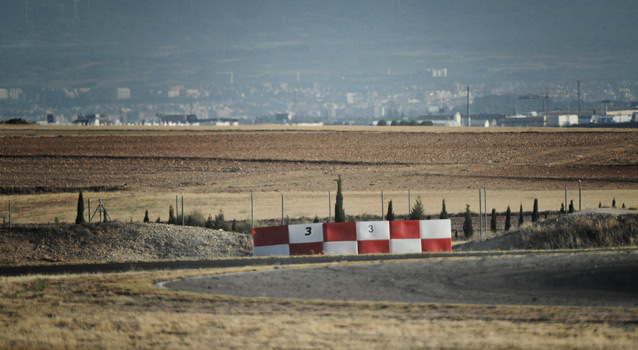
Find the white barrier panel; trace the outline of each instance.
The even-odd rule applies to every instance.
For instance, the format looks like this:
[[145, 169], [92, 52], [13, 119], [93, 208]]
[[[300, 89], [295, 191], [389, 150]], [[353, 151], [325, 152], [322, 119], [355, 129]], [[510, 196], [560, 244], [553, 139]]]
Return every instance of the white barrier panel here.
[[255, 246], [253, 252], [253, 256], [290, 256], [289, 248], [289, 244], [278, 244], [280, 245], [260, 246]]
[[422, 251], [421, 239], [390, 239], [390, 253], [421, 253]]
[[312, 223], [310, 224], [297, 224], [288, 226], [289, 238], [289, 243], [292, 244], [303, 243], [324, 242], [323, 223]]
[[357, 242], [355, 241], [331, 241], [329, 242], [324, 242], [324, 254], [329, 255], [358, 255]]
[[369, 221], [365, 222], [356, 222], [357, 236], [357, 241], [382, 240], [390, 240], [390, 230], [388, 221]]
[[439, 220], [420, 220], [420, 231], [422, 239], [434, 239], [451, 238], [451, 221], [448, 219], [443, 219]]

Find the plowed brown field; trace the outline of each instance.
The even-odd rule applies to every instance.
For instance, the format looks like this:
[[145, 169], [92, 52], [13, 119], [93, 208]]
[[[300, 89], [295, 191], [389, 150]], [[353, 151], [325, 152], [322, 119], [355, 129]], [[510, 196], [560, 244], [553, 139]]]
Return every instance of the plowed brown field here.
[[503, 129], [493, 132], [447, 128], [280, 128], [198, 128], [194, 129], [76, 128], [2, 127], [0, 131], [0, 187], [86, 188], [96, 186], [122, 187], [129, 191], [193, 193], [304, 192], [326, 192], [335, 190], [334, 180], [339, 173], [344, 179], [344, 191], [365, 192], [396, 191], [468, 190], [486, 187], [494, 191], [518, 190], [523, 191], [559, 190], [566, 186], [576, 187], [579, 179], [587, 190], [638, 190], [638, 132], [614, 130], [569, 131], [556, 129], [531, 130]]

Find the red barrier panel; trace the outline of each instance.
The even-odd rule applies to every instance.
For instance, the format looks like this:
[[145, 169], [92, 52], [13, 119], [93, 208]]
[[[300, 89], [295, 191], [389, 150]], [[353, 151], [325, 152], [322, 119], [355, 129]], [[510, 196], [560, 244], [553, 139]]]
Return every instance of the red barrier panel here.
[[290, 244], [289, 249], [290, 255], [322, 255], [324, 252], [324, 242], [314, 242], [310, 243], [306, 243]]
[[420, 233], [420, 222], [417, 220], [408, 220], [404, 221], [390, 221], [390, 239], [417, 239], [421, 238]]
[[288, 226], [275, 226], [273, 227], [267, 227], [257, 228], [253, 229], [253, 238], [254, 246], [266, 246], [284, 244], [289, 244], [289, 239]]
[[328, 223], [324, 224], [324, 241], [357, 241], [356, 232], [356, 222], [343, 222], [341, 223]]
[[422, 252], [452, 252], [452, 243], [451, 238], [443, 238], [439, 239], [421, 239], [422, 245]]
[[357, 241], [358, 250], [358, 254], [369, 254], [386, 253], [390, 253], [390, 240], [368, 240], [364, 241]]

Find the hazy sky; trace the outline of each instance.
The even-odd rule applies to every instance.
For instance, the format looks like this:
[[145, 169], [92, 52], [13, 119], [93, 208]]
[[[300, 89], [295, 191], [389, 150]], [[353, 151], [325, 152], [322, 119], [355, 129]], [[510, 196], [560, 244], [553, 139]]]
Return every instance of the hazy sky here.
[[131, 1], [123, 0], [4, 0], [0, 17], [0, 85], [27, 83], [48, 85], [81, 84], [83, 80], [104, 84], [145, 78], [164, 83], [212, 81], [229, 72], [248, 77], [270, 76], [276, 78], [291, 76], [298, 71], [314, 77], [357, 76], [367, 77], [385, 74], [416, 74], [432, 68], [448, 68], [451, 77], [459, 80], [513, 78], [529, 73], [550, 79], [559, 76], [568, 79], [586, 76], [637, 79], [638, 37], [635, 16], [638, 11], [638, 1], [545, 0], [429, 1], [381, 1], [377, 0], [325, 1], [244, 1], [176, 0]]

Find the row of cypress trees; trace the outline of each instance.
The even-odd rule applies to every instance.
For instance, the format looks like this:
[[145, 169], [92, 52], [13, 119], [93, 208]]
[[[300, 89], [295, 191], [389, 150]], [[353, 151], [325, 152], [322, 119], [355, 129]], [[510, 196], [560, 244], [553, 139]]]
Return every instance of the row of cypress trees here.
[[[343, 206], [342, 183], [340, 174], [337, 180], [337, 193], [335, 207], [335, 222], [346, 222], [345, 210]], [[408, 218], [410, 220], [421, 220], [426, 219], [423, 203], [419, 195], [410, 211]], [[466, 205], [464, 225], [463, 223], [463, 229], [465, 236], [469, 238], [473, 235], [472, 216], [469, 205]], [[538, 209], [538, 200], [534, 199], [531, 222], [538, 222], [540, 215]], [[507, 231], [511, 229], [511, 208], [507, 206], [504, 228]], [[492, 209], [491, 215], [490, 228], [494, 233], [497, 229], [496, 209]], [[395, 220], [392, 201], [389, 201], [386, 217], [387, 222]], [[445, 200], [443, 199], [441, 212], [439, 216], [440, 219], [448, 219], [448, 214], [446, 208]], [[520, 227], [524, 222], [523, 207], [521, 203], [518, 218], [518, 226]], [[573, 200], [570, 204], [570, 213], [573, 212]]]

